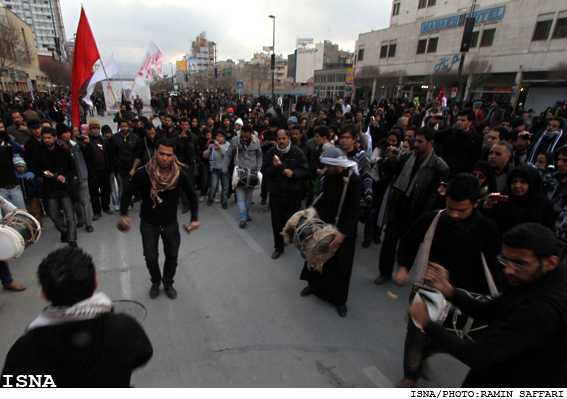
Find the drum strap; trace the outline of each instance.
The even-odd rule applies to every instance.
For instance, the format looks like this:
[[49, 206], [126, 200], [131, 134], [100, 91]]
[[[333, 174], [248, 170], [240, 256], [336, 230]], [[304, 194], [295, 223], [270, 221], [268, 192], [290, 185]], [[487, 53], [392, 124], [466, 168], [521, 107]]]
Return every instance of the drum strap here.
[[[350, 177], [354, 170], [350, 169], [349, 168], [349, 172], [348, 176], [343, 178], [344, 182], [344, 186], [343, 191], [336, 218], [335, 219], [335, 227], [337, 224], [339, 219], [343, 204], [345, 199], [349, 181]], [[323, 192], [321, 192], [314, 200], [312, 206], [313, 206], [319, 201], [323, 194]]]

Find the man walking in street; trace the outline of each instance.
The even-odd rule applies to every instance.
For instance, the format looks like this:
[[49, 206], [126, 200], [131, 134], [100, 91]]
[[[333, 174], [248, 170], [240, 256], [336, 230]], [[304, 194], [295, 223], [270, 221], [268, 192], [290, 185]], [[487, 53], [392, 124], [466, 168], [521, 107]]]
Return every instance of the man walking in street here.
[[[222, 172], [228, 175], [228, 170], [231, 160], [235, 158], [234, 163], [236, 167], [251, 171], [249, 172], [259, 171], [262, 166], [262, 152], [259, 141], [252, 133], [252, 128], [248, 125], [244, 125], [240, 135], [233, 138], [223, 160]], [[247, 222], [252, 220], [249, 214], [251, 205], [254, 187], [244, 186], [237, 186], [235, 189], [239, 214], [239, 224], [240, 228], [245, 228]], [[233, 173], [237, 173], [236, 168]]]
[[290, 142], [290, 131], [282, 129], [277, 132], [277, 146], [272, 148], [266, 153], [262, 167], [267, 183], [267, 188], [270, 195], [269, 200], [275, 251], [272, 255], [272, 259], [277, 259], [284, 251], [284, 240], [281, 233], [288, 219], [301, 208], [301, 201], [306, 179], [308, 175], [308, 165], [307, 160], [302, 150]]
[[[124, 190], [120, 205], [121, 217], [120, 223], [123, 228], [128, 228], [133, 225], [128, 215], [129, 198], [137, 192], [141, 193], [140, 229], [142, 237], [144, 255], [151, 278], [152, 285], [149, 294], [151, 299], [155, 299], [159, 294], [159, 288], [162, 281], [167, 296], [172, 299], [177, 298], [177, 292], [173, 286], [178, 260], [180, 241], [179, 225], [177, 219], [177, 206], [180, 189], [184, 191], [189, 198], [191, 211], [191, 222], [187, 228], [191, 231], [198, 229], [200, 225], [198, 221], [198, 200], [197, 195], [187, 175], [176, 163], [174, 154], [175, 144], [173, 140], [162, 138], [157, 143], [156, 155], [142, 168], [137, 169], [130, 182]], [[160, 235], [163, 240], [165, 260], [162, 276], [158, 262], [158, 247]]]

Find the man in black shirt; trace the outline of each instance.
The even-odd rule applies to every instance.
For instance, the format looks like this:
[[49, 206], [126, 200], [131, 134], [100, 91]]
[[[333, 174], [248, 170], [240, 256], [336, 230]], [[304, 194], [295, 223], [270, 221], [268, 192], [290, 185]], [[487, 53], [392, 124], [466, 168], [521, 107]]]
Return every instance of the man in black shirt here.
[[[178, 296], [173, 286], [177, 263], [180, 241], [179, 225], [177, 221], [177, 206], [180, 188], [186, 193], [190, 201], [191, 215], [191, 221], [188, 227], [189, 231], [197, 230], [200, 225], [198, 221], [198, 200], [197, 195], [187, 175], [174, 161], [175, 142], [169, 139], [162, 138], [156, 143], [157, 147], [156, 154], [144, 167], [137, 170], [124, 190], [121, 201], [121, 217], [120, 224], [124, 229], [132, 226], [131, 220], [128, 216], [129, 198], [137, 192], [141, 193], [140, 229], [142, 237], [145, 260], [151, 277], [152, 285], [150, 292], [150, 298], [155, 299], [159, 294], [159, 287], [162, 280], [168, 297], [174, 299]], [[163, 278], [158, 263], [158, 245], [160, 234], [163, 241], [165, 258]]]

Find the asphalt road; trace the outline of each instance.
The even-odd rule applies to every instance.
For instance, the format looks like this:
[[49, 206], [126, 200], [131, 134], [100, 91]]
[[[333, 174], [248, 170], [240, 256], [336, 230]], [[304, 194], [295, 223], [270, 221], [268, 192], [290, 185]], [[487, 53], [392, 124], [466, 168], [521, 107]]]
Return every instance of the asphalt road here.
[[[403, 347], [407, 322], [406, 306], [410, 288], [396, 286], [391, 282], [379, 287], [372, 283], [378, 272], [379, 246], [373, 244], [366, 250], [360, 246], [364, 226], [360, 225], [346, 318], [339, 317], [335, 307], [313, 296], [300, 297], [299, 293], [306, 284], [298, 279], [303, 262], [298, 250], [289, 245], [280, 259], [272, 260], [273, 242], [268, 205], [260, 205], [259, 191], [255, 191], [250, 221], [244, 230], [238, 227], [238, 211], [233, 199], [229, 200], [228, 209], [224, 211], [219, 204], [201, 203], [199, 209], [200, 229], [188, 235], [183, 232], [175, 286], [178, 292], [177, 300], [171, 300], [163, 293], [153, 301], [147, 295], [151, 284], [144, 260], [139, 230], [138, 203], [130, 213], [135, 227], [125, 233], [117, 230], [118, 214], [106, 215], [93, 223], [94, 233], [79, 229], [78, 244], [95, 258], [100, 289], [114, 300], [118, 311], [126, 312], [141, 321], [154, 347], [154, 355], [148, 364], [134, 373], [131, 384], [138, 387], [320, 387], [393, 387], [402, 376]], [[0, 296], [0, 359], [4, 359], [9, 348], [46, 304], [38, 295], [40, 289], [35, 273], [42, 258], [50, 251], [61, 246], [58, 233], [50, 220], [45, 219], [45, 228], [38, 243], [27, 249], [20, 258], [9, 262], [15, 281], [29, 287], [22, 293], [1, 291]], [[419, 381], [417, 387], [459, 387], [468, 368], [448, 355], [436, 355], [431, 360], [433, 379]], [[179, 222], [187, 224], [190, 216], [179, 211]], [[97, 118], [101, 124], [108, 123], [116, 130], [109, 117]], [[399, 297], [393, 300], [388, 291]]]

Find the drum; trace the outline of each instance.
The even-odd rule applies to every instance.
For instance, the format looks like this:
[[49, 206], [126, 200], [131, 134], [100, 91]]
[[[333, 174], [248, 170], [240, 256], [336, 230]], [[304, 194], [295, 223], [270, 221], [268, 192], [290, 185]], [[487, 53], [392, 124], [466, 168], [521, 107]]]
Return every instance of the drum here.
[[338, 230], [332, 225], [327, 224], [318, 218], [317, 211], [311, 207], [308, 209], [295, 213], [287, 222], [282, 232], [285, 241], [290, 242], [299, 249], [302, 256], [306, 261], [309, 270], [316, 270], [321, 273], [323, 272], [323, 265], [336, 253], [338, 246], [332, 249], [329, 248], [330, 243], [333, 241]]
[[21, 211], [13, 211], [0, 220], [0, 260], [9, 260], [17, 258], [22, 254], [25, 249], [37, 242], [41, 234], [41, 227], [37, 220], [27, 212]]
[[260, 185], [262, 179], [262, 175], [259, 171], [247, 169], [237, 167], [234, 169], [233, 182], [233, 188], [237, 187], [254, 188]]

